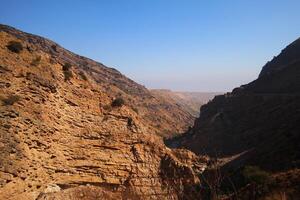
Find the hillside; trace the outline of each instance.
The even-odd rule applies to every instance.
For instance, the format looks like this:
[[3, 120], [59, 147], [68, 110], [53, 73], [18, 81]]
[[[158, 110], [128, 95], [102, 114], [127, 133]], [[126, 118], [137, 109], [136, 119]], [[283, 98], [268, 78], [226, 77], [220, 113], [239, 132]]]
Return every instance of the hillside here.
[[189, 113], [193, 116], [195, 117], [199, 117], [200, 112], [200, 107], [205, 104], [215, 96], [220, 94], [222, 93], [206, 92], [184, 92], [174, 91], [162, 89], [152, 89], [151, 92], [154, 96], [157, 96], [168, 101], [172, 102], [172, 104], [176, 104], [180, 106], [181, 108]]
[[187, 112], [181, 109], [178, 105], [169, 103], [153, 96], [146, 88], [136, 83], [123, 75], [115, 69], [107, 67], [102, 64], [81, 56], [75, 54], [63, 48], [57, 44], [45, 38], [22, 32], [8, 26], [0, 25], [0, 30], [5, 32], [19, 39], [29, 43], [26, 47], [28, 51], [34, 54], [29, 58], [33, 60], [32, 56], [39, 57], [38, 51], [41, 51], [47, 54], [49, 60], [47, 65], [52, 65], [52, 62], [62, 65], [65, 63], [69, 63], [75, 66], [78, 73], [83, 74], [93, 80], [103, 92], [109, 94], [110, 100], [111, 102], [113, 98], [121, 97], [125, 100], [126, 104], [134, 110], [140, 116], [143, 122], [149, 125], [149, 132], [152, 132], [162, 136], [167, 136], [171, 134], [185, 131], [193, 122], [194, 118]]
[[0, 199], [50, 199], [182, 199], [187, 195], [196, 198], [198, 194], [193, 188], [200, 183], [197, 175], [206, 167], [207, 157], [199, 157], [186, 150], [171, 150], [165, 147], [161, 138], [157, 134], [162, 135], [182, 131], [189, 125], [192, 117], [178, 106], [169, 103], [152, 96], [147, 89], [127, 78], [119, 72], [87, 58], [75, 54], [63, 48], [50, 40], [23, 32], [7, 26], [0, 25], [0, 96], [1, 100], [0, 113]]
[[[201, 107], [201, 116], [196, 119], [194, 127], [182, 137], [180, 143], [198, 153], [211, 155], [217, 151], [219, 155], [228, 156], [252, 149], [267, 151], [269, 159], [274, 159], [273, 154], [280, 150], [282, 154], [282, 163], [286, 163], [284, 159], [290, 159], [292, 154], [297, 158], [299, 148], [298, 141], [299, 123], [300, 115], [299, 111], [300, 85], [300, 51], [298, 51], [298, 57], [292, 57], [294, 60], [287, 60], [280, 65], [272, 65], [283, 56], [288, 57], [284, 52], [290, 52], [289, 48], [298, 49], [294, 45], [290, 45], [282, 51], [284, 55], [280, 54], [267, 64], [279, 70], [275, 71], [272, 67], [268, 70], [264, 66], [263, 71], [257, 80], [250, 83], [234, 89], [231, 93], [216, 96], [212, 101]], [[274, 149], [275, 142], [277, 147], [283, 147], [286, 149]], [[300, 44], [297, 40], [291, 44]], [[280, 161], [279, 154], [275, 157]], [[270, 164], [273, 162], [265, 162]]]
[[[256, 166], [273, 173], [285, 173], [289, 170], [297, 170], [300, 166], [300, 44], [299, 39], [285, 48], [282, 52], [271, 61], [266, 64], [257, 80], [250, 83], [234, 89], [231, 93], [216, 96], [212, 101], [201, 107], [201, 113], [200, 117], [196, 119], [195, 124], [190, 130], [181, 136], [168, 141], [168, 144], [173, 147], [185, 147], [200, 155], [206, 154], [211, 156], [220, 158], [228, 161], [224, 167], [230, 171], [239, 170], [248, 165]], [[284, 191], [295, 191], [299, 189], [297, 185], [287, 183], [286, 187], [293, 187], [290, 189], [280, 188]], [[299, 173], [294, 175], [290, 175], [298, 184], [300, 179]], [[289, 178], [285, 175], [285, 179], [288, 183]]]

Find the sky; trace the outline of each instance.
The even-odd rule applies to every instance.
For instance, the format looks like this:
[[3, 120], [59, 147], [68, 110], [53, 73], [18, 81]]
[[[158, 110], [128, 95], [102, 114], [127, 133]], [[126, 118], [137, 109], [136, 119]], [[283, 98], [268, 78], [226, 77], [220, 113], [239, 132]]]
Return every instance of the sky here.
[[160, 88], [178, 91], [225, 92], [256, 79], [263, 65], [275, 56], [279, 54], [282, 49], [300, 36], [300, 0], [294, 0], [154, 0], [53, 0], [49, 1], [35, 0], [0, 0], [0, 23], [12, 26], [22, 30], [48, 38], [76, 53], [93, 59], [118, 70], [135, 81], [149, 88]]

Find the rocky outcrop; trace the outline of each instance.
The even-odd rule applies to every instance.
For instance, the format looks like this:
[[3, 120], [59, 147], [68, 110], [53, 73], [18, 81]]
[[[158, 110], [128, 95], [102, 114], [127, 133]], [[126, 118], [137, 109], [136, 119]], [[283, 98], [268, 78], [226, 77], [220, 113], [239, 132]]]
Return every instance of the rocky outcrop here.
[[[89, 199], [185, 199], [197, 197], [198, 193], [195, 189], [199, 184], [198, 174], [202, 172], [206, 165], [208, 158], [200, 157], [186, 150], [171, 150], [165, 147], [160, 137], [155, 133], [165, 130], [154, 126], [156, 122], [162, 125], [173, 120], [185, 121], [188, 117], [176, 106], [170, 105], [171, 110], [178, 110], [179, 113], [166, 112], [160, 104], [160, 100], [151, 96], [147, 89], [126, 78], [118, 72], [93, 61], [74, 54], [46, 39], [24, 33], [5, 26], [0, 26], [0, 92], [1, 96], [0, 117], [0, 199]], [[10, 51], [6, 45], [11, 41], [19, 41], [24, 49], [18, 53]], [[112, 101], [117, 97], [125, 98], [125, 103], [112, 107]], [[183, 127], [179, 125], [171, 128], [173, 123], [166, 125], [166, 129], [174, 131]]]

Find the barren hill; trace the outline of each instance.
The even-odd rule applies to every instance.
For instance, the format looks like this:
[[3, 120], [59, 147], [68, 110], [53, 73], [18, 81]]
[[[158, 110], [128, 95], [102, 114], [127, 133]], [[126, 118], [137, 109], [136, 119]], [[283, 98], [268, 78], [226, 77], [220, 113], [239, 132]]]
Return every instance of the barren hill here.
[[147, 199], [182, 199], [187, 194], [195, 199], [198, 195], [193, 188], [199, 184], [199, 180], [196, 175], [204, 169], [207, 161], [207, 157], [199, 157], [186, 150], [171, 150], [166, 148], [158, 134], [164, 135], [184, 130], [191, 122], [192, 116], [176, 105], [171, 104], [153, 96], [147, 89], [127, 78], [116, 70], [84, 57], [74, 54], [48, 39], [22, 32], [8, 26], [0, 25], [0, 93], [1, 97], [0, 116], [0, 199]]
[[154, 96], [157, 96], [168, 101], [172, 102], [172, 104], [176, 104], [182, 108], [184, 110], [185, 110], [195, 117], [199, 117], [200, 111], [200, 107], [205, 104], [210, 100], [214, 98], [214, 96], [221, 94], [222, 93], [212, 92], [184, 92], [174, 91], [163, 89], [152, 89], [151, 92]]
[[[293, 193], [290, 198], [299, 198], [299, 184], [300, 178], [298, 173], [293, 174], [294, 170], [298, 170], [300, 166], [300, 44], [300, 40], [296, 40], [265, 66], [257, 79], [250, 83], [234, 89], [231, 93], [216, 96], [212, 101], [201, 107], [201, 113], [200, 117], [196, 119], [195, 124], [188, 132], [170, 141], [170, 145], [174, 147], [185, 147], [200, 155], [207, 154], [211, 156], [225, 158], [236, 157], [231, 162], [227, 164], [231, 171], [243, 169], [245, 165], [254, 165], [270, 172], [279, 172], [286, 173], [287, 170], [292, 170], [289, 174], [297, 183], [288, 184], [279, 190], [283, 190], [286, 194]], [[290, 182], [288, 176], [285, 177], [286, 182]]]
[[31, 61], [41, 56], [37, 53], [40, 51], [46, 53], [49, 58], [47, 65], [52, 65], [52, 62], [62, 65], [65, 63], [69, 63], [75, 66], [79, 76], [86, 76], [95, 82], [101, 90], [109, 94], [110, 100], [111, 102], [113, 98], [121, 97], [125, 100], [126, 104], [130, 107], [142, 117], [141, 120], [149, 125], [150, 131], [162, 136], [184, 131], [193, 123], [193, 117], [188, 113], [175, 104], [170, 104], [154, 96], [144, 87], [136, 83], [123, 75], [115, 69], [107, 67], [104, 65], [87, 58], [77, 55], [63, 48], [57, 44], [47, 39], [34, 35], [22, 32], [8, 26], [0, 25], [0, 30], [9, 34], [21, 40], [28, 42], [28, 44], [25, 48], [33, 55], [29, 55]]

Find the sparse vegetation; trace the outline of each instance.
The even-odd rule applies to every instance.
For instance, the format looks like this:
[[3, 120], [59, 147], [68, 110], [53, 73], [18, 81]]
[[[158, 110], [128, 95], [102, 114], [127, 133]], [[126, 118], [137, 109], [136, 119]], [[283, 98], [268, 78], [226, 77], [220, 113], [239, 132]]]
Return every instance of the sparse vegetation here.
[[64, 64], [62, 69], [64, 70], [62, 71], [69, 71], [72, 67], [73, 66], [69, 63], [66, 63]]
[[81, 72], [80, 70], [79, 75], [81, 78], [83, 80], [87, 81], [88, 79], [84, 72], [82, 70]]
[[243, 175], [246, 179], [247, 181], [258, 184], [264, 184], [269, 181], [270, 177], [269, 173], [268, 173], [265, 171], [256, 166], [246, 166], [243, 171]]
[[38, 56], [34, 59], [32, 60], [31, 65], [36, 66], [38, 66], [40, 64], [41, 60], [41, 56], [40, 55]]
[[208, 170], [207, 168], [206, 173], [200, 174], [203, 186], [201, 186], [205, 188], [205, 196], [209, 197], [209, 199], [213, 200], [217, 200], [219, 195], [220, 195], [221, 191], [220, 192], [220, 187], [224, 178], [221, 172], [220, 167], [216, 161], [215, 162], [214, 160], [212, 165]]
[[57, 51], [57, 46], [56, 45], [52, 45], [51, 47], [56, 53]]
[[69, 70], [73, 67], [72, 66], [70, 63], [66, 63], [64, 64], [62, 70], [63, 68], [64, 78], [65, 76], [65, 81], [66, 81], [70, 80], [73, 76], [73, 75], [72, 71]]
[[16, 53], [20, 53], [23, 49], [23, 47], [21, 43], [17, 41], [10, 41], [6, 47], [12, 52]]
[[127, 123], [127, 124], [130, 128], [133, 124], [133, 119], [130, 117], [129, 116]]
[[64, 73], [65, 81], [66, 81], [70, 80], [73, 76], [72, 71], [68, 71], [70, 70], [62, 72]]
[[20, 96], [18, 95], [9, 95], [7, 98], [3, 98], [1, 99], [4, 105], [12, 105], [20, 100]]
[[120, 107], [124, 105], [125, 103], [124, 99], [120, 97], [119, 97], [114, 100], [112, 102], [111, 106], [114, 107]]

